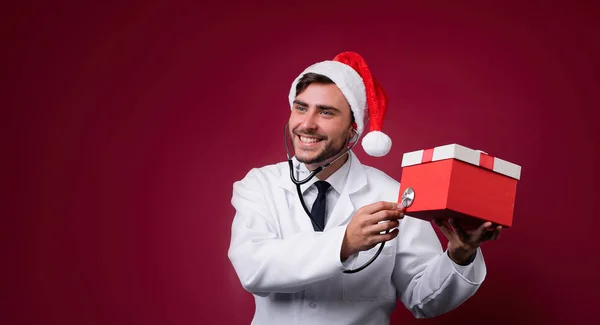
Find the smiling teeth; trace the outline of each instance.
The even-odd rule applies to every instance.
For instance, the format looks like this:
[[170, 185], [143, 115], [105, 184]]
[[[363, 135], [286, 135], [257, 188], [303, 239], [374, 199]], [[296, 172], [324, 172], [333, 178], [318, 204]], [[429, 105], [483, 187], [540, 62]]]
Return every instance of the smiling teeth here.
[[300, 140], [303, 142], [310, 143], [315, 143], [319, 141], [318, 139], [314, 138], [312, 138], [300, 136]]

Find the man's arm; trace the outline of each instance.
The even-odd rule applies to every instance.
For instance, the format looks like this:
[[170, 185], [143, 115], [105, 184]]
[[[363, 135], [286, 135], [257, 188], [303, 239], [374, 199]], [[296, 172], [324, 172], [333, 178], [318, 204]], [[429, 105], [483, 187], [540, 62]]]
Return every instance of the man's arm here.
[[239, 278], [243, 287], [250, 292], [257, 294], [273, 292], [288, 293], [300, 291], [309, 284], [325, 279], [342, 270], [342, 263], [340, 259], [340, 251], [346, 227], [342, 226], [330, 229], [326, 232], [301, 232], [284, 239], [280, 238], [276, 223], [266, 200], [265, 189], [259, 181], [259, 174], [253, 169], [243, 181], [234, 183], [232, 203], [236, 211], [232, 226], [231, 240], [228, 255]]
[[407, 308], [418, 318], [434, 317], [455, 309], [475, 293], [485, 278], [486, 274], [486, 266], [480, 249], [477, 248], [475, 257], [471, 264], [464, 266], [457, 265], [443, 250], [435, 232], [430, 223], [415, 218], [405, 217], [399, 228], [398, 243], [398, 249], [393, 277], [400, 299]]

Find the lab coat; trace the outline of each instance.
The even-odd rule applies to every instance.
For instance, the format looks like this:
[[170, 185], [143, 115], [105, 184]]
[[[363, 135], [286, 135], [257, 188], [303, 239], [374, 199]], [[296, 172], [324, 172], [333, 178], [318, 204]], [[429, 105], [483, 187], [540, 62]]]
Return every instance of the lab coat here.
[[434, 317], [454, 309], [474, 294], [485, 278], [486, 269], [481, 250], [477, 250], [475, 261], [467, 266], [457, 265], [448, 257], [430, 223], [406, 216], [400, 221], [399, 234], [394, 240], [386, 242], [383, 251], [373, 263], [358, 273], [350, 274], [341, 273], [345, 269], [354, 269], [364, 264], [375, 254], [379, 245], [355, 255], [344, 262], [340, 261], [340, 249], [347, 225], [356, 211], [363, 206], [379, 201], [397, 201], [400, 184], [379, 170], [361, 164], [357, 157], [350, 151], [348, 178], [323, 232], [315, 232], [310, 219], [302, 208], [294, 184], [290, 181], [288, 163], [284, 162], [250, 170], [242, 180], [234, 183], [232, 201], [236, 211], [232, 225], [231, 241], [228, 255], [244, 289], [254, 294], [256, 308], [252, 324], [316, 325], [321, 324], [389, 324], [389, 318], [398, 300], [418, 318]]

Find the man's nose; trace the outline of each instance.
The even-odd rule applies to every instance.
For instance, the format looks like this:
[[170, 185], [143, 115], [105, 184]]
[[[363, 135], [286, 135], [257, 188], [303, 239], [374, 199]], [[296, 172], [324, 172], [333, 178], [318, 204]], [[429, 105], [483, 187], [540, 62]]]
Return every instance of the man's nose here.
[[316, 111], [312, 111], [305, 114], [302, 124], [303, 127], [309, 129], [313, 129], [317, 127], [317, 122], [318, 114]]

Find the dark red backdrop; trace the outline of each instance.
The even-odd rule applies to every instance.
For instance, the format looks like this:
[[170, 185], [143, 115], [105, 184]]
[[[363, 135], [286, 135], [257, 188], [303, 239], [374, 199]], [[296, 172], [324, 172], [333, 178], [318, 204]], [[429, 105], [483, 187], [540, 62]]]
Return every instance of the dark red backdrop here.
[[[598, 11], [590, 4], [507, 4], [503, 1], [476, 6], [445, 1], [381, 5], [351, 4], [346, 1], [251, 5], [223, 1], [202, 5], [137, 4], [25, 3], [3, 10], [0, 32], [2, 36], [2, 148], [2, 217], [3, 243], [0, 324], [249, 324], [254, 307], [251, 295], [243, 291], [226, 256], [233, 212], [230, 202], [232, 184], [253, 167], [279, 161], [285, 158], [281, 133], [288, 115], [287, 92], [293, 78], [307, 65], [346, 50], [360, 51], [391, 96], [386, 128], [395, 143], [390, 154], [383, 159], [369, 158], [359, 149], [359, 158], [399, 179], [402, 152], [456, 142], [520, 164], [524, 168], [518, 188], [514, 228], [504, 232], [500, 240], [483, 247], [490, 275], [476, 296], [451, 314], [421, 323], [502, 324], [581, 324], [597, 315], [594, 309], [599, 301], [596, 235], [600, 223], [597, 213], [597, 120], [599, 73]], [[393, 324], [417, 324], [402, 306], [393, 316]]]

